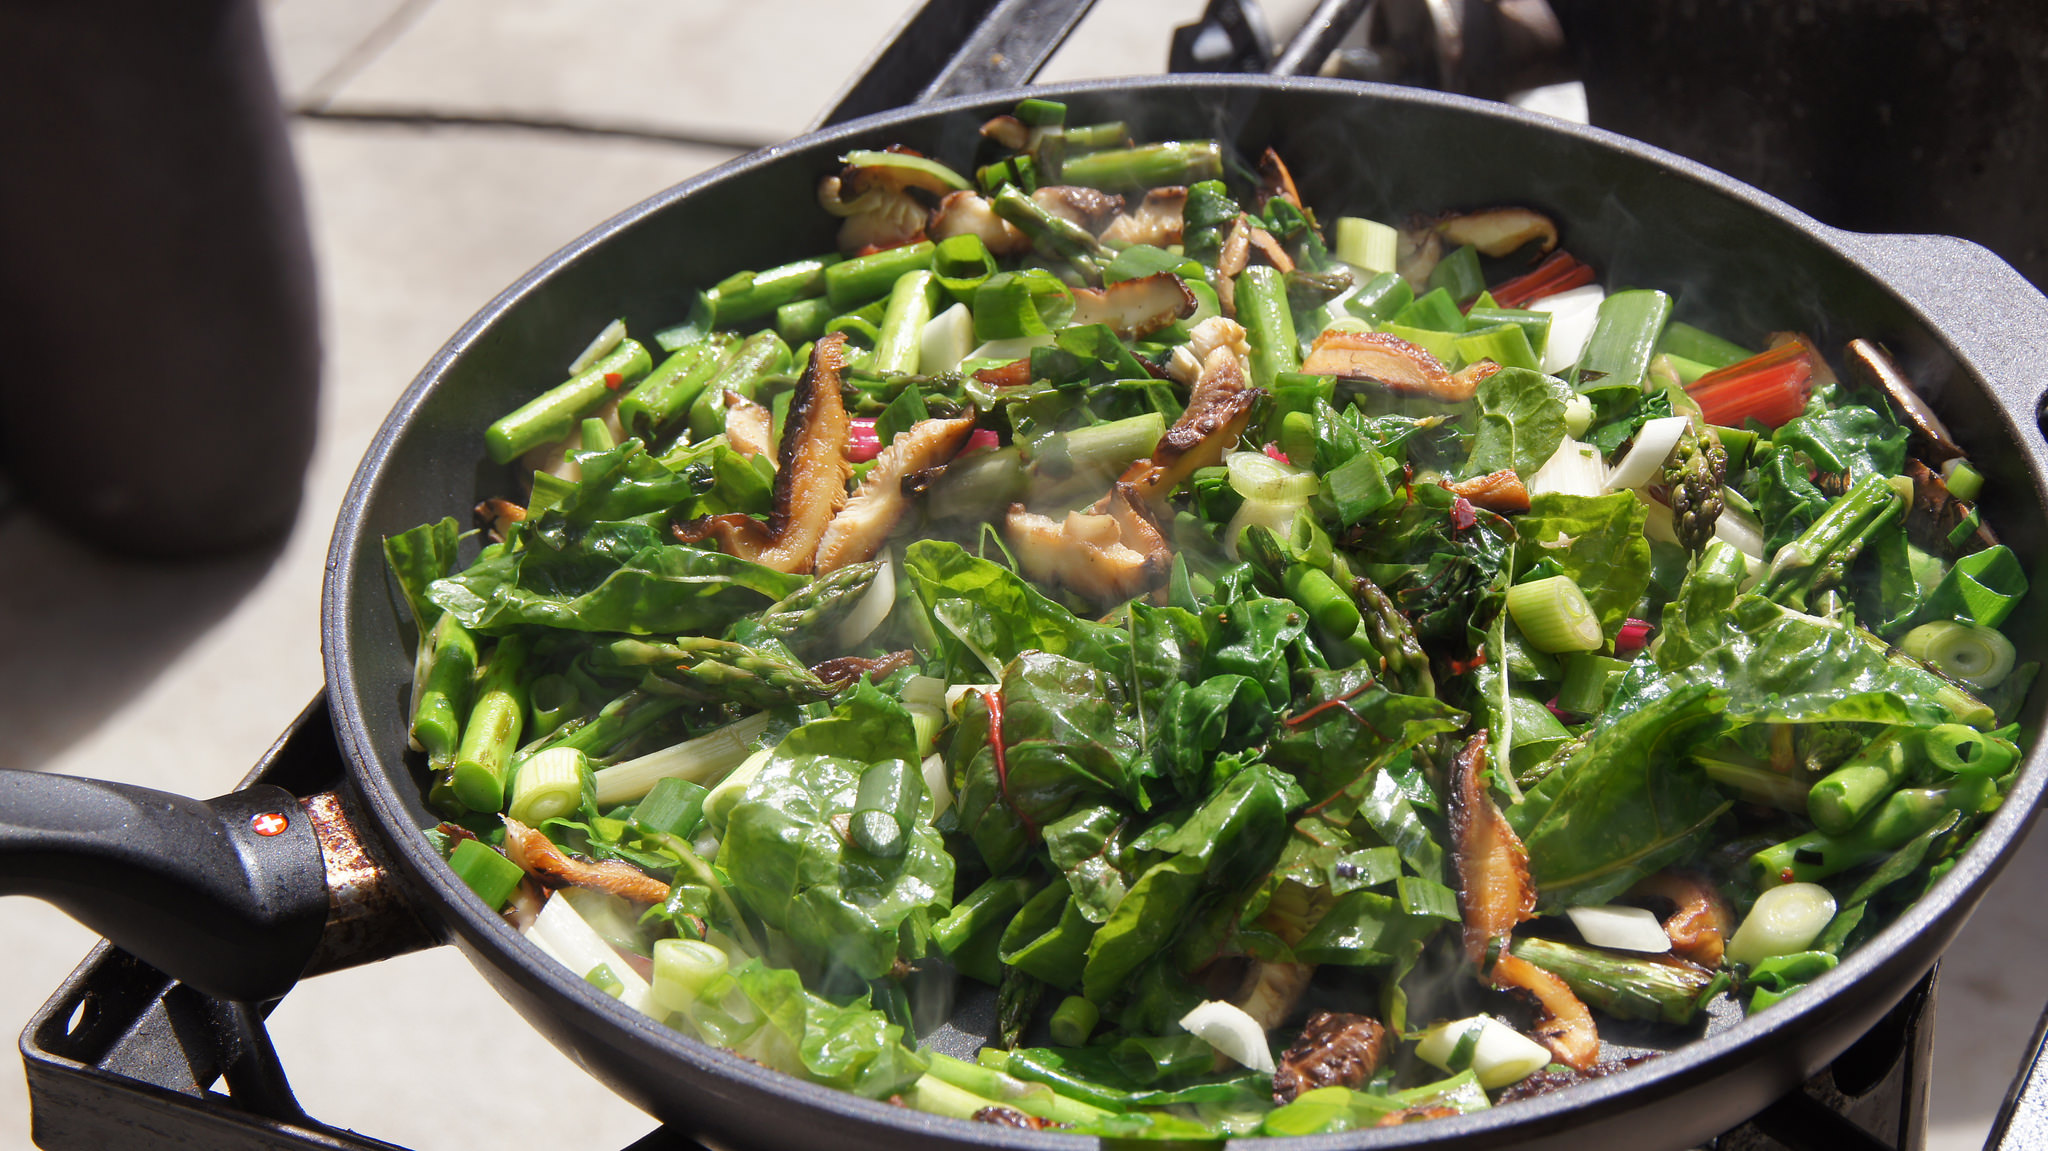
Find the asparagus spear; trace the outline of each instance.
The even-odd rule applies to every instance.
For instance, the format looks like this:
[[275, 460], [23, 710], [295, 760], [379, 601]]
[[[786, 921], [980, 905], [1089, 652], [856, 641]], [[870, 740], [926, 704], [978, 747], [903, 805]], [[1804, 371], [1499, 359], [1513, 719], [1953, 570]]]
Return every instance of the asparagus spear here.
[[1826, 511], [1799, 536], [1779, 549], [1759, 590], [1765, 597], [1796, 610], [1806, 610], [1809, 598], [1840, 584], [1866, 541], [1880, 528], [1904, 512], [1906, 499], [1887, 476], [1869, 475], [1830, 504]]
[[825, 699], [834, 691], [795, 658], [726, 640], [703, 637], [683, 637], [671, 643], [623, 639], [592, 649], [593, 665], [620, 669], [641, 668], [686, 698], [707, 702], [735, 702], [761, 709]]
[[1714, 980], [1714, 972], [1692, 963], [1664, 956], [1623, 954], [1533, 937], [1517, 938], [1510, 947], [1512, 954], [1561, 978], [1583, 1002], [1618, 1018], [1684, 1023], [1695, 1016], [1700, 995]]
[[438, 771], [451, 767], [458, 752], [463, 713], [469, 708], [471, 683], [479, 658], [473, 636], [450, 614], [444, 613], [433, 631], [431, 662], [412, 722], [412, 736], [428, 752], [430, 765]]
[[512, 634], [500, 639], [490, 657], [463, 733], [450, 780], [456, 798], [476, 812], [494, 812], [502, 809], [508, 767], [525, 722], [526, 690], [523, 680], [530, 644], [524, 635]]
[[1047, 212], [1013, 184], [996, 193], [992, 200], [993, 210], [1033, 240], [1038, 250], [1049, 258], [1063, 259], [1071, 263], [1092, 282], [1101, 280], [1096, 258], [1107, 257], [1107, 251], [1093, 235], [1070, 221]]
[[587, 416], [598, 410], [619, 387], [647, 373], [653, 364], [646, 348], [632, 339], [624, 339], [616, 349], [583, 371], [495, 422], [487, 429], [485, 437], [488, 454], [493, 463], [504, 464], [539, 446], [563, 439]]
[[1068, 157], [1062, 167], [1061, 180], [1069, 184], [1114, 191], [1139, 190], [1170, 185], [1183, 185], [1222, 176], [1221, 148], [1215, 140], [1169, 141], [1122, 149], [1112, 149]]

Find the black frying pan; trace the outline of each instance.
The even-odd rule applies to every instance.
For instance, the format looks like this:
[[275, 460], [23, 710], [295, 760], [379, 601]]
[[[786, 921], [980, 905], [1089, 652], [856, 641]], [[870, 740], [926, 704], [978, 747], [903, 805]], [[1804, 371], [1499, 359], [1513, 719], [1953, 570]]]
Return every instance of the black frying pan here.
[[[484, 424], [549, 384], [565, 354], [615, 315], [644, 332], [683, 316], [692, 291], [741, 267], [763, 267], [830, 248], [832, 223], [814, 208], [814, 185], [847, 149], [901, 143], [958, 163], [973, 150], [977, 125], [1018, 98], [1013, 93], [926, 105], [866, 119], [751, 155], [646, 201], [571, 244], [488, 305], [439, 353], [397, 405], [364, 459], [340, 515], [329, 561], [324, 633], [330, 703], [364, 837], [411, 890], [413, 910], [459, 947], [533, 1024], [623, 1095], [680, 1129], [732, 1143], [780, 1147], [821, 1140], [846, 1148], [1080, 1145], [1081, 1140], [940, 1119], [809, 1085], [692, 1041], [624, 1007], [549, 960], [484, 907], [441, 863], [418, 829], [434, 824], [404, 745], [412, 647], [403, 609], [383, 570], [381, 538], [517, 487], [511, 472], [480, 463]], [[1306, 200], [1321, 210], [1400, 219], [1410, 212], [1519, 202], [1554, 214], [1572, 251], [1600, 268], [1605, 283], [1659, 286], [1678, 296], [1678, 316], [1746, 340], [1778, 328], [1804, 328], [1829, 349], [1858, 336], [1887, 343], [1987, 473], [1986, 514], [2035, 574], [2048, 536], [2048, 449], [2036, 424], [2035, 366], [2048, 360], [2048, 302], [1983, 248], [1942, 237], [1865, 237], [1829, 229], [1748, 187], [1644, 145], [1509, 108], [1418, 91], [1311, 80], [1216, 77], [1114, 81], [1033, 90], [1072, 104], [1077, 122], [1125, 118], [1140, 138], [1219, 136], [1251, 156], [1270, 143], [1289, 160]], [[1620, 1075], [1493, 1111], [1403, 1128], [1303, 1138], [1304, 1147], [1391, 1147], [1445, 1141], [1460, 1147], [1684, 1148], [1759, 1110], [1835, 1057], [1906, 993], [1952, 938], [2030, 823], [2048, 768], [2037, 753], [1977, 844], [1923, 901], [1814, 985], [1769, 1011]], [[269, 895], [263, 908], [207, 912], [256, 939], [298, 935], [231, 979], [181, 953], [196, 935], [167, 929], [124, 945], [207, 989], [245, 997], [278, 992], [305, 964], [309, 902], [301, 869], [312, 838], [246, 836], [252, 807], [189, 816], [223, 825], [221, 864], [252, 875]], [[120, 926], [88, 890], [51, 890], [52, 857], [24, 852], [58, 838], [92, 846], [110, 836], [48, 831], [16, 813], [41, 799], [32, 782], [0, 793], [0, 891], [58, 895], [102, 931]], [[2042, 637], [2044, 608], [2037, 595], [2007, 629], [2018, 637]], [[235, 904], [231, 883], [213, 883], [213, 903]], [[2034, 698], [2023, 721], [2037, 733], [2042, 703]], [[2022, 659], [2043, 657], [2040, 638], [2022, 644]]]

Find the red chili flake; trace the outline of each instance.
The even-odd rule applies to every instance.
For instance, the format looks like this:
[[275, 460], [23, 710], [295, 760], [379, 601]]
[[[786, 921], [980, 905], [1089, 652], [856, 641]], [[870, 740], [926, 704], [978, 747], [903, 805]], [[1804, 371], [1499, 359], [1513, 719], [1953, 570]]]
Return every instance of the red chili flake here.
[[608, 372], [604, 374], [603, 379], [606, 387], [611, 390], [617, 390], [624, 383], [624, 378], [620, 373], [614, 372]]
[[1280, 449], [1276, 442], [1268, 442], [1262, 447], [1265, 455], [1285, 465], [1291, 465], [1291, 461], [1285, 452]]
[[1794, 881], [1796, 877], [1794, 869], [1790, 867], [1786, 867], [1781, 870], [1780, 875], [1781, 882], [1786, 883], [1790, 883]]
[[1485, 650], [1483, 646], [1476, 649], [1470, 660], [1448, 660], [1448, 666], [1453, 675], [1462, 675], [1488, 663], [1488, 658]]
[[272, 812], [257, 814], [251, 818], [251, 826], [256, 834], [267, 837], [276, 836], [287, 830], [289, 823], [287, 817], [280, 813]]
[[1647, 644], [1653, 627], [1648, 621], [1630, 617], [1619, 630], [1615, 642], [1617, 655], [1627, 655], [1640, 650]]
[[1476, 526], [1477, 516], [1473, 504], [1465, 497], [1459, 496], [1454, 499], [1451, 512], [1451, 518], [1454, 528], [1458, 530], [1468, 530]]

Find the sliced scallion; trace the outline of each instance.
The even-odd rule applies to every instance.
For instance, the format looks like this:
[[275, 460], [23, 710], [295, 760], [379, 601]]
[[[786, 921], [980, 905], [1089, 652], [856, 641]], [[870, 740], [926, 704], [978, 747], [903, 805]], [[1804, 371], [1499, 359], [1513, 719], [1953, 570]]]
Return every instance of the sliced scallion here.
[[448, 861], [454, 873], [494, 911], [501, 909], [524, 875], [519, 866], [494, 849], [475, 839], [465, 839], [456, 846]]
[[1910, 655], [1934, 665], [1948, 675], [1979, 688], [1990, 688], [2004, 680], [2014, 666], [2016, 655], [2011, 641], [1995, 629], [1950, 621], [1925, 624], [1913, 629], [1900, 642], [1900, 647]]
[[601, 810], [644, 797], [659, 779], [671, 776], [706, 785], [716, 782], [748, 757], [751, 743], [765, 732], [771, 719], [766, 712], [739, 719], [695, 738], [649, 754], [600, 769], [595, 773], [596, 801]]
[[1948, 461], [1941, 467], [1945, 485], [1952, 496], [1965, 501], [1975, 501], [1981, 493], [1985, 478], [1964, 459], [1958, 457]]
[[586, 779], [590, 771], [585, 753], [573, 747], [557, 746], [545, 749], [531, 756], [520, 765], [513, 780], [509, 813], [514, 819], [531, 826], [576, 810], [580, 806]]
[[1338, 259], [1374, 274], [1396, 272], [1398, 265], [1399, 232], [1394, 227], [1368, 219], [1357, 217], [1339, 217], [1335, 224], [1335, 254]]
[[1532, 645], [1547, 653], [1581, 652], [1598, 650], [1605, 642], [1599, 621], [1584, 593], [1569, 576], [1560, 575], [1515, 585], [1507, 591], [1507, 607], [1512, 619]]
[[1315, 495], [1320, 487], [1314, 471], [1284, 464], [1260, 451], [1242, 451], [1231, 454], [1225, 461], [1232, 489], [1247, 500], [1299, 503]]

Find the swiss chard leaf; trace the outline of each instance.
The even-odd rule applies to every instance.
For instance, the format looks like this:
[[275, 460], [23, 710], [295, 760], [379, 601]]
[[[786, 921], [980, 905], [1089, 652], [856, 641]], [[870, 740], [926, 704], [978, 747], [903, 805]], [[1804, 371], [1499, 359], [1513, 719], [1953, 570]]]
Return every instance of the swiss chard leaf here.
[[1730, 804], [1687, 756], [1699, 736], [1713, 723], [1724, 701], [1707, 683], [1665, 681], [1624, 709], [1610, 708], [1584, 741], [1561, 751], [1538, 785], [1504, 812], [1528, 849], [1530, 875], [1546, 909], [1603, 903], [1641, 878], [1687, 853]]
[[1130, 639], [1119, 629], [1082, 620], [1031, 587], [1026, 581], [997, 564], [974, 557], [955, 544], [921, 540], [906, 549], [904, 568], [940, 630], [949, 677], [968, 680], [1002, 675], [1004, 667], [1024, 651], [1035, 650], [1076, 659], [1110, 675], [1122, 675], [1130, 665]]
[[777, 751], [730, 812], [718, 864], [731, 876], [733, 887], [766, 923], [785, 932], [804, 963], [833, 985], [879, 978], [899, 959], [900, 930], [913, 915], [933, 919], [950, 905], [954, 868], [939, 833], [921, 822], [910, 830], [906, 852], [893, 860], [867, 854], [839, 831], [838, 822], [853, 811], [865, 761], [822, 755], [786, 756]]
[[1504, 368], [1479, 383], [1475, 396], [1478, 416], [1472, 451], [1465, 465], [1465, 475], [1478, 476], [1509, 468], [1525, 478], [1534, 474], [1554, 453], [1566, 434], [1565, 409], [1573, 390], [1563, 381], [1526, 368]]
[[927, 1060], [902, 1044], [903, 1030], [869, 1005], [865, 994], [844, 1007], [806, 990], [796, 972], [768, 967], [756, 959], [726, 978], [753, 1008], [760, 1022], [743, 1039], [736, 1033], [749, 1025], [722, 1019], [725, 1045], [775, 1069], [870, 1098], [885, 1099], [904, 1090], [926, 1071]]
[[1524, 568], [1546, 560], [1579, 585], [1598, 616], [1604, 633], [1611, 638], [1634, 610], [1651, 580], [1651, 548], [1643, 533], [1648, 509], [1633, 492], [1623, 491], [1595, 498], [1547, 492], [1533, 497], [1529, 511], [1516, 520], [1521, 542], [1516, 551], [1516, 566]]
[[384, 552], [389, 567], [412, 611], [415, 623], [423, 639], [432, 629], [444, 610], [429, 597], [430, 586], [454, 568], [460, 532], [456, 519], [451, 516], [437, 522], [423, 525], [384, 539]]

